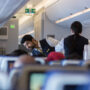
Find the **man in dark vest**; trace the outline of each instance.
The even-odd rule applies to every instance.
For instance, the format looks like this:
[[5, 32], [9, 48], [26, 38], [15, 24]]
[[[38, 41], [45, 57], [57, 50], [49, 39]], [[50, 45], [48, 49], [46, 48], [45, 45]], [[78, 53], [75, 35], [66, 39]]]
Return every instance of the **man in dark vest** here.
[[51, 47], [46, 40], [47, 39], [39, 40], [41, 41], [37, 41], [30, 35], [26, 35], [22, 38], [21, 42], [21, 46], [20, 44], [19, 48], [24, 50], [28, 52], [31, 52], [32, 54], [32, 56], [37, 56], [35, 57], [41, 56], [39, 57], [43, 56], [44, 57], [48, 55], [51, 51], [55, 51], [54, 47]]

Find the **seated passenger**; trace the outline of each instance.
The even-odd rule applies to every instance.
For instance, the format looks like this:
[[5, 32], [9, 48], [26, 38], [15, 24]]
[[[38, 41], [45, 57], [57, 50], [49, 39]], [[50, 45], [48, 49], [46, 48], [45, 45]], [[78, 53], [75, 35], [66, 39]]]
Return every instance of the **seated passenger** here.
[[21, 42], [21, 46], [20, 44], [19, 48], [24, 50], [28, 52], [31, 52], [32, 54], [32, 56], [41, 56], [45, 57], [46, 56], [52, 51], [54, 51], [54, 47], [51, 47], [48, 43], [46, 39], [40, 40], [39, 42], [34, 39], [31, 35], [26, 35], [22, 38]]
[[[28, 55], [28, 53], [22, 50], [19, 49], [15, 50], [9, 54], [5, 56], [10, 56], [6, 58], [3, 57], [0, 63], [0, 70], [3, 72], [8, 72], [8, 73], [12, 70], [14, 62], [18, 60], [16, 59], [20, 56], [24, 55]], [[14, 57], [16, 58], [13, 58]]]
[[36, 64], [36, 62], [33, 57], [32, 57], [28, 55], [22, 55], [24, 56], [20, 56], [16, 62], [14, 64], [14, 68], [22, 67], [23, 66], [29, 64]]
[[10, 74], [10, 75], [11, 89], [9, 90], [17, 90], [18, 88], [18, 84], [19, 86], [18, 82], [19, 83], [18, 79], [19, 81], [19, 77], [21, 73], [24, 66], [30, 64], [31, 65], [36, 64], [36, 62], [33, 57], [32, 57], [28, 55], [22, 55], [24, 56], [20, 56], [16, 62], [15, 61], [14, 66]]
[[72, 35], [68, 36], [69, 37], [63, 38], [65, 39], [60, 41], [62, 42], [58, 42], [60, 43], [55, 47], [55, 49], [57, 52], [61, 52], [62, 49], [64, 49], [65, 55], [65, 57], [69, 57], [71, 55], [75, 53], [79, 56], [81, 57], [79, 58], [83, 58], [84, 45], [85, 45], [89, 43], [88, 39], [82, 36], [81, 37], [82, 29], [82, 24], [78, 21], [76, 21], [72, 23], [71, 28]]
[[46, 62], [53, 61], [63, 60], [65, 58], [63, 54], [59, 52], [51, 52], [48, 56], [46, 60]]

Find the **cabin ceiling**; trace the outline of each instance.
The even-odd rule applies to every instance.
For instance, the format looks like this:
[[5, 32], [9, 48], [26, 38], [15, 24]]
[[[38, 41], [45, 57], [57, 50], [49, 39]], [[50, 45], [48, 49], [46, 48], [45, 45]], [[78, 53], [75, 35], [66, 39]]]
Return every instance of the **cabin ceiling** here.
[[13, 14], [15, 14], [25, 3], [29, 0], [0, 0], [0, 25], [1, 25], [11, 18]]
[[71, 19], [65, 21], [58, 24], [59, 25], [64, 27], [67, 28], [67, 27], [70, 28], [71, 24], [75, 21], [79, 21], [84, 25], [82, 26], [86, 27], [90, 26], [90, 12], [86, 13], [82, 15], [80, 15]]
[[[57, 21], [58, 20], [66, 17], [72, 15], [70, 14], [74, 14], [81, 11], [85, 10], [86, 8], [90, 8], [90, 0], [59, 0], [59, 1], [48, 8], [46, 10], [46, 14], [49, 19], [53, 22]], [[89, 23], [90, 19], [90, 12], [83, 14], [71, 19], [64, 21], [60, 23], [57, 24], [64, 27], [70, 27], [70, 25], [72, 22], [77, 20], [82, 22], [84, 25], [85, 26], [89, 25], [90, 21]]]
[[18, 19], [22, 16], [25, 15], [26, 15], [25, 12], [25, 8], [33, 8], [37, 5], [42, 1], [44, 0], [29, 0], [27, 4], [25, 5], [24, 6], [24, 7], [19, 10], [15, 15]]
[[[57, 2], [50, 6], [51, 7], [46, 8], [46, 14], [49, 19], [53, 22], [55, 23], [55, 21], [56, 21], [63, 18], [70, 16], [72, 14], [74, 14], [81, 11], [85, 10], [86, 8], [90, 8], [90, 0], [58, 0]], [[0, 23], [4, 23], [3, 22], [8, 20], [16, 11], [19, 11], [15, 14], [18, 19], [22, 16], [25, 15], [25, 8], [32, 7], [32, 8], [39, 4], [41, 1], [44, 1], [42, 0], [18, 0], [20, 1], [16, 0], [0, 0], [0, 5], [1, 9], [0, 14]], [[70, 25], [72, 22], [77, 20], [82, 22], [84, 25], [85, 26], [89, 26], [90, 22], [90, 12], [86, 12], [88, 13], [83, 14], [68, 20], [64, 21], [60, 23], [57, 24], [64, 27], [70, 27]], [[28, 2], [25, 6], [24, 4], [28, 1]], [[21, 9], [19, 8], [24, 7]]]
[[30, 0], [29, 4], [30, 2], [34, 7], [42, 1], [44, 0]]

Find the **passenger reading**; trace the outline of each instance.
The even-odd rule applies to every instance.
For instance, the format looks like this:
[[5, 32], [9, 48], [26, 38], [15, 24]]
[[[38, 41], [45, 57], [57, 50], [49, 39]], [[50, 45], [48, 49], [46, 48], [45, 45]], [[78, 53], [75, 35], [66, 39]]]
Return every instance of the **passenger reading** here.
[[42, 90], [45, 78], [45, 74], [43, 73], [32, 73], [30, 76], [30, 80], [29, 85], [30, 83], [29, 90]]

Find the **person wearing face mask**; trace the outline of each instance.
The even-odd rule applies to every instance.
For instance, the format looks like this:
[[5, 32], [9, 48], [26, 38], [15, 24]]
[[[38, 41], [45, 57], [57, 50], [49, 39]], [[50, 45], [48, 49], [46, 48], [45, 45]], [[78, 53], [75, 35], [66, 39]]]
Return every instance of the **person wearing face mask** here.
[[32, 54], [32, 56], [36, 56], [37, 57], [39, 56], [42, 57], [40, 56], [44, 57], [48, 55], [51, 51], [55, 51], [55, 48], [49, 45], [47, 41], [45, 40], [47, 39], [39, 40], [41, 41], [37, 41], [30, 35], [26, 35], [22, 38], [21, 42], [21, 46], [20, 44], [19, 49], [22, 49]]
[[65, 57], [67, 58], [71, 56], [76, 56], [76, 55], [80, 58], [78, 59], [83, 59], [83, 55], [84, 45], [89, 44], [89, 40], [81, 35], [82, 31], [82, 24], [78, 21], [76, 21], [71, 24], [71, 29], [72, 35], [70, 35], [67, 37], [61, 40], [61, 43], [60, 41], [56, 47], [55, 46], [55, 51], [58, 52], [62, 52], [63, 49], [64, 51]]

